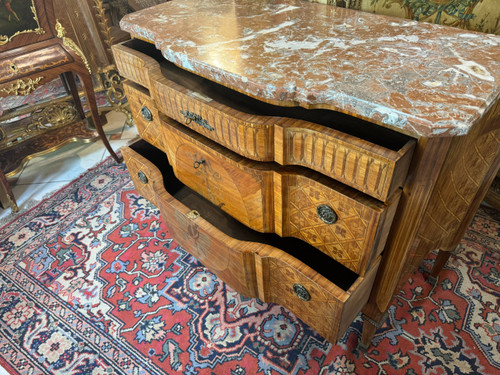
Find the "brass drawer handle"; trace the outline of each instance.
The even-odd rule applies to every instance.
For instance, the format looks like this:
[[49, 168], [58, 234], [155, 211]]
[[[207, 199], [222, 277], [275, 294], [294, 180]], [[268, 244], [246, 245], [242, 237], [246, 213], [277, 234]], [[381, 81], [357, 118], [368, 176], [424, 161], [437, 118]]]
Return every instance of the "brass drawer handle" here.
[[193, 166], [196, 170], [197, 169], [203, 164], [205, 164], [205, 160], [203, 158], [202, 160], [198, 160], [200, 161], [196, 160], [194, 161]]
[[311, 298], [310, 294], [304, 286], [300, 284], [294, 284], [293, 287], [294, 292], [297, 296], [299, 298], [304, 301], [309, 301]]
[[213, 131], [214, 129], [211, 125], [207, 124], [209, 123], [199, 115], [189, 111], [182, 111], [181, 109], [180, 113], [184, 116], [184, 122], [187, 126], [188, 125], [193, 121], [204, 128], [210, 131]]
[[330, 206], [326, 205], [319, 205], [317, 208], [317, 214], [320, 219], [327, 224], [331, 224], [335, 223], [338, 219], [338, 217], [335, 211]]
[[148, 183], [148, 179], [146, 175], [141, 171], [140, 170], [137, 174], [138, 177], [141, 183], [142, 182], [143, 184], [147, 184]]
[[146, 121], [151, 122], [153, 118], [153, 116], [150, 110], [145, 106], [144, 105], [141, 109], [141, 113], [143, 117]]

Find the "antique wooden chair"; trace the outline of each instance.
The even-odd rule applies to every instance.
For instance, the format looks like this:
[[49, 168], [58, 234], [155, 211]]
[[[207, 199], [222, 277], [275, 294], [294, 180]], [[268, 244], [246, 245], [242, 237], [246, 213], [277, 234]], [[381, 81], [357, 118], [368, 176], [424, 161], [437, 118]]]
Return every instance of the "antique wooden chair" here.
[[[85, 113], [79, 96], [74, 74], [78, 76], [82, 85], [91, 119], [97, 133], [93, 138], [98, 135], [113, 158], [118, 162], [122, 160], [112, 149], [104, 133], [98, 111], [91, 75], [91, 69], [86, 58], [77, 44], [71, 39], [66, 36], [66, 32], [63, 26], [55, 17], [53, 4], [52, 0], [16, 0], [16, 2], [5, 1], [1, 4], [4, 8], [0, 14], [0, 97], [15, 95], [28, 95], [37, 87], [61, 76], [67, 84], [73, 98], [79, 117], [85, 120]], [[0, 184], [0, 196], [2, 203], [9, 202], [13, 211], [18, 210], [11, 190], [3, 173], [1, 173]], [[0, 137], [7, 135], [0, 122]], [[68, 128], [66, 136], [71, 137], [71, 128]], [[44, 127], [50, 132], [50, 124]], [[78, 137], [76, 129], [74, 137]], [[43, 137], [42, 131], [38, 137]], [[44, 147], [42, 141], [39, 147]]]

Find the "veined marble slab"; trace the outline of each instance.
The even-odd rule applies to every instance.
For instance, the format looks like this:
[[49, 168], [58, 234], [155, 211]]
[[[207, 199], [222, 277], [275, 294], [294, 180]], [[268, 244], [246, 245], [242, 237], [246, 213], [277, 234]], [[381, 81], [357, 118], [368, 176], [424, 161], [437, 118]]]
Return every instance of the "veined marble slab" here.
[[394, 18], [298, 0], [175, 0], [125, 16], [120, 27], [134, 36], [153, 42], [166, 59], [183, 68], [254, 97], [284, 105], [329, 108], [357, 116], [415, 136], [445, 136], [466, 134], [472, 126], [500, 97], [500, 36], [470, 32], [455, 28]]

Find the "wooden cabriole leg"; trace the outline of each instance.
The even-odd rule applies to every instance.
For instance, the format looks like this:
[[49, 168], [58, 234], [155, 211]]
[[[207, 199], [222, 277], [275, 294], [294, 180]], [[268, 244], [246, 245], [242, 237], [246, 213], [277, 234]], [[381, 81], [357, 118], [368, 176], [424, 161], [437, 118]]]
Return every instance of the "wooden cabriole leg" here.
[[118, 156], [114, 151], [110, 145], [108, 140], [103, 130], [97, 107], [95, 95], [91, 78], [91, 76], [87, 74], [78, 74], [81, 80], [84, 87], [85, 94], [93, 122], [96, 129], [107, 150], [116, 162], [120, 163], [124, 160]]
[[67, 85], [73, 98], [74, 103], [77, 110], [81, 119], [85, 119], [85, 114], [82, 105], [78, 92], [78, 91], [73, 73], [69, 71], [62, 74], [62, 77]]

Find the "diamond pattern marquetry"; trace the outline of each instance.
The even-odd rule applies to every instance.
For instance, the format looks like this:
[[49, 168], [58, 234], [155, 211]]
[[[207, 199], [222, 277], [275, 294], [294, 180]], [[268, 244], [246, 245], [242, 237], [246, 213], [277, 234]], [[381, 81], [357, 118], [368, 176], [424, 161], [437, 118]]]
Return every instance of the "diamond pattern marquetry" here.
[[[372, 240], [367, 235], [369, 227], [375, 225], [372, 213], [364, 206], [356, 201], [347, 198], [341, 194], [309, 179], [305, 179], [291, 187], [289, 193], [289, 211], [290, 235], [303, 240], [309, 243], [355, 272], [359, 270], [361, 260], [365, 251], [371, 250]], [[317, 213], [317, 207], [322, 204], [330, 206], [338, 216], [338, 220], [333, 224], [328, 224], [322, 221]]]
[[[320, 332], [326, 337], [327, 331], [332, 337], [336, 337], [339, 322], [341, 318], [341, 311], [343, 303], [336, 298], [310, 279], [300, 273], [294, 268], [279, 259], [269, 259], [269, 273], [270, 277], [269, 290], [271, 294], [269, 300], [283, 305], [291, 310], [304, 321]], [[293, 292], [293, 287], [296, 283], [300, 284], [307, 290], [311, 297], [311, 301], [303, 301]]]
[[[158, 148], [161, 148], [161, 132], [159, 131], [158, 118], [158, 112], [152, 99], [138, 88], [135, 87], [129, 84], [124, 84], [126, 94], [129, 99], [130, 106], [133, 117], [134, 120], [141, 138]], [[143, 107], [147, 107], [152, 114], [151, 121], [146, 120], [141, 111]]]
[[[156, 204], [156, 198], [155, 192], [153, 188], [153, 183], [150, 170], [149, 165], [144, 164], [142, 161], [135, 157], [133, 153], [127, 150], [123, 153], [125, 161], [131, 177], [134, 183], [136, 189], [139, 194], [147, 199], [154, 204]], [[138, 173], [143, 172], [147, 179], [145, 183], [140, 181], [138, 177]]]
[[485, 177], [490, 170], [491, 164], [495, 161], [500, 144], [500, 129], [480, 136], [469, 148], [473, 150], [472, 157], [461, 157], [458, 161], [456, 167], [449, 169], [445, 177], [439, 180], [429, 205], [432, 209], [427, 209], [425, 219], [419, 231], [419, 237], [435, 248], [439, 248], [444, 241], [455, 234], [456, 229], [460, 227], [467, 216], [469, 206], [477, 194], [477, 187], [480, 186]]

